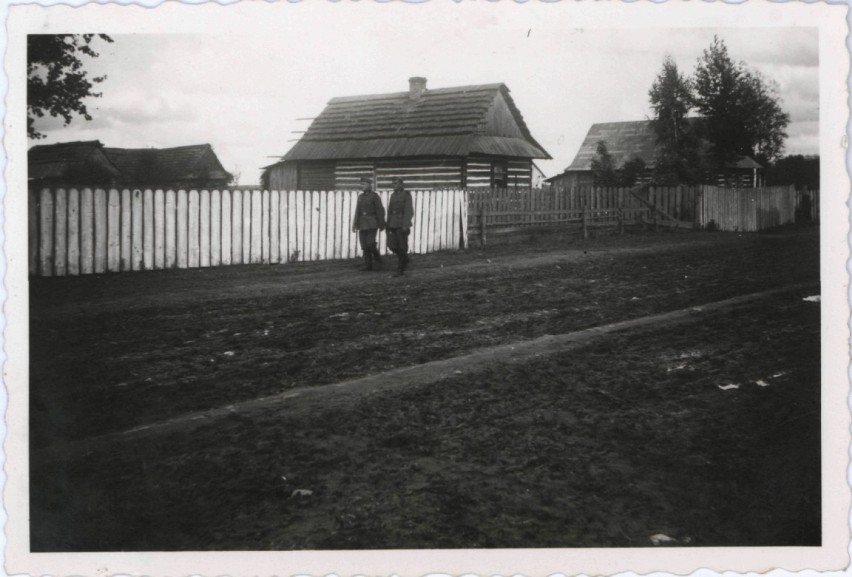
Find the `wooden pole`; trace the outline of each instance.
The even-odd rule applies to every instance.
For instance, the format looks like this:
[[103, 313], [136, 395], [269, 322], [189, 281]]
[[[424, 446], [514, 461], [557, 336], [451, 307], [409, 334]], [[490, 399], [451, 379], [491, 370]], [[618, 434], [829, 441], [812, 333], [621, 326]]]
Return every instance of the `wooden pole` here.
[[483, 203], [480, 208], [480, 216], [479, 214], [480, 222], [480, 238], [481, 246], [486, 246], [486, 215], [487, 211], [485, 203]]
[[659, 218], [657, 215], [657, 203], [659, 199], [659, 195], [657, 193], [656, 189], [652, 189], [653, 191], [653, 201], [651, 201], [654, 206], [654, 232], [660, 232], [660, 223]]
[[700, 200], [701, 188], [702, 187], [698, 186], [693, 188], [693, 228], [696, 229], [700, 228], [700, 217], [699, 212]]

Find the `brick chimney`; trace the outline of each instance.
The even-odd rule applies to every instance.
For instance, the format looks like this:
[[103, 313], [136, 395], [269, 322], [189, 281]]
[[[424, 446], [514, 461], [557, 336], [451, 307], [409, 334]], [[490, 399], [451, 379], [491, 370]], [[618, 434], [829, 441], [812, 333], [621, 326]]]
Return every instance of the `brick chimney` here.
[[423, 77], [410, 77], [409, 80], [410, 89], [409, 90], [409, 96], [411, 100], [418, 100], [426, 90], [427, 79]]

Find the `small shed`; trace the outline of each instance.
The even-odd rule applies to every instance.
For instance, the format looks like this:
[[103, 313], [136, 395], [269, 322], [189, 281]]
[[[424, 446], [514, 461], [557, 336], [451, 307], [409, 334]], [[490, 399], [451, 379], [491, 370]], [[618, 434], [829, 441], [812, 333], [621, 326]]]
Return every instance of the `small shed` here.
[[233, 178], [223, 167], [211, 146], [207, 144], [161, 149], [148, 148], [140, 149], [108, 148], [98, 141], [85, 141], [33, 146], [28, 152], [29, 183], [34, 186], [84, 185], [91, 186], [127, 186], [158, 188], [197, 188], [224, 188]]
[[265, 167], [262, 179], [265, 188], [281, 190], [312, 190], [355, 189], [362, 176], [371, 176], [379, 189], [390, 188], [392, 176], [404, 177], [407, 188], [423, 190], [454, 188], [530, 188], [533, 175], [532, 159], [551, 157], [532, 136], [506, 85], [501, 83], [434, 89], [427, 89], [425, 77], [409, 78], [409, 91], [384, 94], [333, 98], [311, 124], [300, 140], [275, 164]]
[[[594, 176], [592, 170], [592, 160], [596, 157], [598, 142], [604, 142], [615, 166], [619, 168], [632, 159], [640, 159], [644, 162], [648, 179], [655, 166], [658, 150], [657, 137], [651, 120], [592, 124], [573, 161], [562, 173], [547, 179], [548, 184], [559, 187], [585, 187], [594, 185]], [[713, 184], [730, 187], [743, 188], [759, 186], [762, 181], [763, 166], [750, 157], [745, 156], [727, 165], [713, 176]], [[693, 122], [698, 119], [689, 119]]]

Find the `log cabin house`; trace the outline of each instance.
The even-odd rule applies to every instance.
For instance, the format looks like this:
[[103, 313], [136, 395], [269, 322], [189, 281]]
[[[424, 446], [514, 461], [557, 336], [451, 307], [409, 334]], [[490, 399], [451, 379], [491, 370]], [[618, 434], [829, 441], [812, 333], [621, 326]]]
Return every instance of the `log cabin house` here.
[[530, 188], [533, 176], [533, 159], [550, 157], [532, 136], [506, 85], [501, 83], [426, 90], [426, 78], [414, 77], [409, 80], [409, 91], [396, 93], [333, 98], [300, 139], [278, 162], [265, 168], [262, 178], [264, 188], [275, 190], [349, 190], [359, 188], [359, 179], [364, 176], [373, 177], [377, 189], [390, 189], [392, 176], [403, 176], [407, 188], [421, 190], [457, 188]]
[[[561, 188], [594, 186], [594, 176], [591, 165], [597, 153], [598, 142], [604, 142], [616, 168], [619, 168], [629, 161], [638, 158], [645, 162], [646, 172], [643, 181], [650, 180], [658, 152], [657, 139], [651, 120], [622, 122], [598, 123], [592, 125], [571, 164], [561, 173], [546, 180], [548, 184]], [[707, 184], [735, 188], [747, 188], [761, 186], [763, 182], [763, 166], [750, 157], [745, 156], [729, 164], [715, 174], [709, 175]]]
[[135, 188], [186, 189], [220, 189], [227, 186], [233, 177], [224, 168], [210, 145], [204, 144], [162, 149], [128, 149], [104, 147], [99, 141], [86, 141], [33, 146], [28, 152], [28, 178], [31, 186], [131, 186]]

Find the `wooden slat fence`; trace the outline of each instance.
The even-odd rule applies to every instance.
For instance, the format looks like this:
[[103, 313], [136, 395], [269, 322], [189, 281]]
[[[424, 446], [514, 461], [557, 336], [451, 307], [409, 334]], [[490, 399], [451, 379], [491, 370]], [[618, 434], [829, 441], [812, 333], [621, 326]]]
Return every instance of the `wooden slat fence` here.
[[695, 212], [696, 189], [686, 187], [659, 187], [647, 189], [629, 188], [574, 187], [570, 188], [479, 190], [469, 191], [469, 227], [472, 231], [518, 227], [545, 227], [576, 224], [588, 226], [611, 226], [660, 220], [693, 222]]
[[755, 231], [794, 222], [797, 208], [801, 207], [804, 193], [811, 199], [811, 219], [817, 223], [819, 216], [819, 191], [796, 192], [791, 185], [753, 189], [725, 189], [713, 186], [680, 186], [676, 187], [650, 187], [616, 188], [584, 187], [533, 189], [469, 190], [469, 230], [482, 241], [485, 231], [500, 232], [534, 227], [579, 226], [583, 232], [592, 227], [621, 226], [638, 223], [681, 228], [706, 228], [709, 224], [719, 230], [742, 231]]
[[[278, 263], [360, 257], [357, 235], [350, 230], [358, 191], [178, 190], [106, 189], [81, 187], [31, 190], [28, 199], [29, 249], [29, 274], [33, 276], [63, 276], [110, 272], [203, 267], [258, 263]], [[412, 191], [415, 213], [410, 242], [411, 252], [418, 253], [459, 248], [467, 234], [467, 192], [463, 190]], [[386, 235], [379, 234], [380, 250], [386, 253]], [[387, 208], [390, 191], [381, 191], [382, 201]]]
[[[723, 231], [755, 232], [777, 226], [796, 222], [797, 208], [801, 205], [802, 193], [798, 193], [791, 185], [749, 189], [734, 189], [711, 186], [701, 186], [698, 225], [703, 228], [712, 228]], [[818, 220], [819, 191], [809, 191], [812, 199], [816, 198], [811, 207], [813, 221]]]
[[820, 219], [820, 190], [802, 190], [796, 192], [796, 204], [797, 208], [806, 208], [806, 198], [810, 205], [810, 211], [809, 215], [811, 222], [818, 223]]

